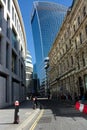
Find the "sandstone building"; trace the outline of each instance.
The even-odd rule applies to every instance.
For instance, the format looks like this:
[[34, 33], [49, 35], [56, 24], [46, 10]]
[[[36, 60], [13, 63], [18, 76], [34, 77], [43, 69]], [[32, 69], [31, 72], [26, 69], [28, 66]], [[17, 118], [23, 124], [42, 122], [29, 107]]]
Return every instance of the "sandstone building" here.
[[72, 7], [70, 8], [69, 9], [62, 25], [60, 31], [57, 36], [51, 49], [49, 53], [50, 64], [49, 71], [49, 78], [50, 90], [53, 96], [58, 96], [61, 94], [67, 94], [69, 93], [74, 99], [74, 96], [75, 94], [80, 95], [82, 95], [86, 93], [87, 91], [87, 1], [85, 0], [74, 0], [73, 3]]

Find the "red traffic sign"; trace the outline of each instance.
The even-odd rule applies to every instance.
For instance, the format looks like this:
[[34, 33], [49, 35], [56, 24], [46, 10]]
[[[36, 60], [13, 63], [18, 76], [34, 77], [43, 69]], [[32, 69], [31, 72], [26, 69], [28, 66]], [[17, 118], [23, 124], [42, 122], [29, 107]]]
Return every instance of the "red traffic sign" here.
[[19, 106], [19, 101], [15, 101], [15, 106]]

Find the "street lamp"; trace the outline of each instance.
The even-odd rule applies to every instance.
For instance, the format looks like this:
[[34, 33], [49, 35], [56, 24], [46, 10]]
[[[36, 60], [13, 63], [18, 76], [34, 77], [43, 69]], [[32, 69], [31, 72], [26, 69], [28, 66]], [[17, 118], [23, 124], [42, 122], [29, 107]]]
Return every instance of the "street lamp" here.
[[45, 57], [44, 61], [45, 65], [44, 68], [46, 72], [46, 91], [45, 89], [47, 96], [49, 96], [50, 92], [49, 91], [48, 78], [48, 74], [49, 62], [49, 57]]

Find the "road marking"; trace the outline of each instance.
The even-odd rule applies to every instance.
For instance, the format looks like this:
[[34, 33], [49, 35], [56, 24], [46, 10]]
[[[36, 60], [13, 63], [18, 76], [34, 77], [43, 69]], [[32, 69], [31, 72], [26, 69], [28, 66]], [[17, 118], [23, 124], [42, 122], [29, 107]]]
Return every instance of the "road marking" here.
[[30, 112], [26, 112], [25, 115], [30, 115], [32, 113]]
[[29, 130], [34, 130], [37, 124], [42, 116], [44, 112], [44, 110], [41, 110], [41, 112], [38, 117]]
[[32, 111], [29, 117], [24, 121], [23, 121], [22, 125], [21, 123], [20, 126], [15, 130], [21, 130], [28, 125], [29, 121], [30, 123], [31, 121], [35, 116], [37, 113], [38, 115], [39, 109], [36, 110], [36, 111], [32, 113]]

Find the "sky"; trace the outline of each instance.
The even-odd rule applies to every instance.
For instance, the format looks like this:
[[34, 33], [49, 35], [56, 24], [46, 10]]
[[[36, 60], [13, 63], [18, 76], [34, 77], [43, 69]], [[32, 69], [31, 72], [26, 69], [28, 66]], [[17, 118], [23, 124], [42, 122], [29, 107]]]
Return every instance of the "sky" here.
[[[34, 46], [33, 41], [32, 31], [31, 24], [31, 15], [32, 11], [33, 3], [35, 0], [18, 0], [19, 5], [23, 20], [25, 28], [26, 37], [27, 43], [27, 49], [29, 50], [32, 57], [32, 62], [34, 65], [36, 61], [35, 58]], [[72, 3], [72, 0], [36, 0], [39, 1], [45, 1], [54, 2], [65, 5], [65, 6], [70, 7]]]

